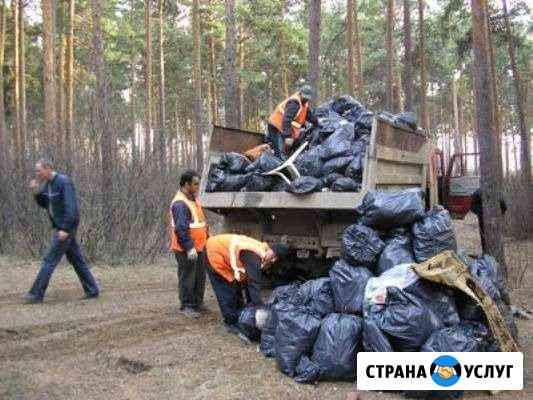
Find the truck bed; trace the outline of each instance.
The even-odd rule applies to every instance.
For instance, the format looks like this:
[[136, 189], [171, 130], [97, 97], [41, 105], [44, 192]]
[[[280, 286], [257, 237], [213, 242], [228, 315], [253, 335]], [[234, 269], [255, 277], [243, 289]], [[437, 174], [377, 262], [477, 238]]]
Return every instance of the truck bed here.
[[426, 188], [426, 176], [428, 164], [426, 138], [408, 131], [391, 126], [385, 121], [376, 118], [373, 125], [369, 147], [366, 154], [361, 192], [321, 192], [300, 196], [285, 192], [214, 192], [210, 193], [205, 191], [210, 166], [218, 161], [221, 155], [226, 152], [236, 152], [243, 153], [247, 150], [262, 143], [263, 135], [253, 132], [215, 126], [211, 136], [209, 152], [209, 164], [204, 171], [201, 190], [201, 200], [204, 208], [220, 212], [232, 209], [289, 209], [326, 210], [352, 210], [369, 189], [391, 190], [415, 187]]

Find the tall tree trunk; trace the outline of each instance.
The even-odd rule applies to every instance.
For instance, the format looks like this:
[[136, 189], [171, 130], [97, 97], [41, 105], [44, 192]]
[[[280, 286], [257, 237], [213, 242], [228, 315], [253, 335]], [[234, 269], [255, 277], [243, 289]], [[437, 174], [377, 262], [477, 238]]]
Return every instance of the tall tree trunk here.
[[44, 129], [43, 142], [49, 152], [53, 149], [52, 144], [55, 138], [55, 122], [56, 114], [55, 107], [56, 103], [55, 98], [54, 58], [54, 17], [53, 0], [42, 0], [43, 30], [43, 52], [44, 58], [43, 62], [44, 66], [43, 77], [43, 90], [44, 96], [43, 100], [44, 106]]
[[145, 0], [145, 42], [146, 50], [144, 63], [145, 61], [145, 110], [144, 133], [144, 152], [145, 164], [146, 164], [151, 162], [151, 147], [152, 139], [151, 141], [152, 129], [152, 46], [151, 21], [150, 0]]
[[57, 79], [57, 93], [56, 98], [57, 102], [56, 107], [56, 139], [58, 148], [57, 150], [62, 159], [64, 155], [64, 145], [63, 141], [64, 137], [65, 113], [65, 56], [66, 44], [64, 36], [64, 2], [60, 1], [55, 3], [57, 7], [56, 20], [56, 25], [58, 33], [58, 40], [57, 67], [56, 75]]
[[461, 134], [459, 124], [459, 116], [458, 99], [458, 95], [457, 84], [455, 76], [452, 76], [451, 84], [452, 96], [452, 104], [454, 124], [454, 137], [453, 141], [454, 147], [454, 153], [461, 153]]
[[411, 20], [410, 0], [403, 0], [404, 24], [404, 75], [403, 79], [405, 99], [405, 111], [412, 111], [413, 109], [412, 95], [413, 91], [413, 75], [412, 71], [413, 67], [412, 46], [411, 31], [412, 33]]
[[227, 127], [236, 128], [238, 127], [238, 122], [237, 105], [238, 101], [237, 92], [237, 73], [236, 69], [237, 59], [237, 52], [236, 48], [237, 44], [237, 28], [235, 18], [235, 0], [227, 0], [225, 3], [225, 26], [226, 30], [225, 47], [225, 102], [224, 106], [225, 116], [225, 124]]
[[425, 0], [418, 0], [419, 18], [419, 26], [420, 68], [420, 124], [422, 128], [427, 130], [429, 127], [427, 104], [427, 81], [426, 58], [426, 32], [424, 15], [425, 9]]
[[[207, 37], [208, 55], [208, 68], [209, 80], [208, 85], [211, 116], [211, 120], [212, 124], [217, 125], [219, 124], [218, 117], [218, 101], [216, 81], [216, 66], [215, 43], [212, 24], [214, 24], [213, 15], [210, 15], [210, 29], [209, 33]], [[214, 0], [210, 0], [209, 2], [210, 6]]]
[[100, 139], [100, 149], [102, 164], [101, 186], [102, 196], [102, 213], [105, 222], [104, 227], [104, 236], [106, 243], [111, 244], [114, 236], [113, 225], [114, 227], [113, 198], [113, 156], [111, 153], [113, 148], [110, 122], [109, 118], [108, 97], [108, 79], [105, 70], [103, 47], [103, 41], [101, 27], [101, 7], [100, 0], [91, 0], [92, 22], [93, 71], [95, 75], [96, 89], [94, 99], [94, 118], [97, 135]]
[[[130, 135], [131, 149], [131, 161], [135, 172], [139, 166], [139, 161], [142, 156], [139, 152], [140, 144], [140, 139], [137, 128], [138, 124], [136, 103], [137, 95], [136, 90], [137, 72], [136, 74], [137, 60], [137, 54], [135, 49], [131, 49], [130, 70], [131, 74], [130, 78], [131, 82], [129, 104]], [[130, 10], [128, 18], [131, 26], [134, 26], [135, 16], [135, 0], [130, 0], [129, 3]], [[132, 30], [129, 38], [132, 43], [134, 40], [135, 32]]]
[[498, 170], [499, 166], [498, 160], [502, 155], [497, 153], [497, 143], [498, 135], [493, 124], [494, 118], [493, 98], [494, 92], [492, 88], [490, 65], [490, 53], [488, 41], [486, 6], [486, 0], [471, 0], [472, 10], [472, 21], [474, 60], [474, 84], [477, 114], [477, 130], [480, 142], [481, 191], [482, 195], [486, 252], [496, 258], [503, 267], [505, 277], [507, 277], [505, 262], [505, 255], [503, 242], [502, 217], [499, 205], [500, 195], [500, 190]]
[[320, 35], [321, 31], [320, 27], [321, 21], [321, 0], [311, 0], [308, 2], [309, 12], [309, 43], [308, 64], [309, 68], [308, 75], [308, 81], [315, 91], [316, 99], [319, 100], [320, 56]]
[[201, 35], [200, 21], [199, 0], [193, 0], [193, 8], [192, 12], [193, 22], [193, 35], [194, 39], [193, 54], [193, 76], [194, 98], [194, 126], [196, 141], [196, 168], [201, 173], [204, 165], [203, 154], [203, 109], [202, 104], [203, 100], [202, 93], [201, 58], [201, 45], [200, 41]]
[[387, 40], [387, 75], [386, 98], [386, 106], [389, 111], [394, 111], [394, 93], [393, 89], [394, 83], [394, 40], [393, 36], [394, 30], [394, 0], [387, 0]]
[[75, 0], [69, 0], [68, 28], [67, 49], [67, 57], [66, 84], [67, 88], [66, 121], [64, 142], [65, 152], [65, 161], [68, 171], [71, 167], [72, 163], [72, 143], [74, 127], [74, 48], [74, 29], [75, 7]]
[[20, 133], [21, 153], [24, 157], [26, 150], [27, 131], [26, 124], [27, 117], [26, 114], [26, 73], [25, 50], [25, 33], [24, 12], [25, 0], [19, 0], [19, 43], [20, 47], [19, 52], [19, 87], [20, 99], [19, 116], [20, 120], [19, 125]]
[[[288, 61], [286, 44], [286, 40], [284, 32], [285, 21], [285, 15], [287, 11], [288, 1], [286, 0], [281, 0], [281, 13], [280, 22], [278, 27], [279, 33], [278, 39], [279, 39], [280, 58], [281, 66], [281, 73], [282, 93], [285, 98], [289, 96], [289, 90], [288, 67], [287, 63]], [[269, 107], [269, 112], [271, 109]]]
[[489, 61], [491, 77], [491, 89], [493, 92], [492, 98], [493, 114], [493, 123], [495, 128], [496, 140], [496, 150], [498, 155], [497, 159], [498, 167], [498, 179], [501, 184], [503, 180], [502, 151], [502, 145], [501, 141], [502, 133], [502, 126], [501, 122], [498, 98], [498, 81], [496, 71], [496, 65], [492, 35], [488, 26], [488, 17], [489, 13], [488, 4], [486, 1], [485, 6], [485, 13], [487, 16], [486, 26], [487, 37], [487, 41], [489, 52]]
[[164, 0], [159, 0], [159, 79], [159, 100], [158, 104], [159, 108], [159, 118], [158, 141], [158, 145], [159, 167], [161, 171], [165, 171], [166, 165], [166, 148], [165, 144], [166, 130], [166, 116], [165, 93], [165, 71], [164, 48]]
[[359, 33], [358, 4], [356, 0], [354, 2], [354, 18], [355, 50], [357, 69], [356, 79], [357, 95], [362, 102], [364, 96], [363, 75], [363, 61], [362, 52], [361, 39]]
[[521, 75], [516, 61], [515, 46], [513, 39], [508, 13], [507, 4], [507, 0], [502, 0], [502, 4], [505, 18], [505, 26], [510, 64], [513, 76], [513, 83], [515, 90], [516, 101], [517, 107], [521, 141], [521, 162], [522, 176], [524, 180], [524, 187], [526, 188], [531, 187], [532, 174], [531, 167], [531, 154], [530, 135], [527, 128], [527, 113], [525, 112], [526, 98], [522, 83]]
[[5, 2], [6, 1], [2, 0], [0, 2], [0, 168], [4, 170], [7, 152], [6, 151], [6, 123], [5, 118], [4, 95], [4, 76], [3, 71], [4, 63], [6, 30], [5, 25], [6, 25]]
[[346, 30], [347, 63], [347, 93], [354, 96], [354, 65], [353, 54], [354, 50], [353, 35], [353, 0], [347, 0]]
[[241, 72], [244, 67], [244, 44], [243, 33], [242, 28], [238, 31], [237, 54], [237, 69], [236, 92], [236, 111], [238, 124], [237, 127], [240, 128], [243, 123], [243, 113], [242, 100], [243, 92], [242, 85]]
[[13, 34], [13, 96], [12, 136], [14, 148], [14, 157], [17, 170], [20, 170], [22, 157], [21, 150], [20, 125], [20, 107], [19, 62], [19, 52], [20, 48], [19, 43], [19, 20], [18, 16], [19, 10], [19, 5], [17, 0], [11, 2], [12, 12]]

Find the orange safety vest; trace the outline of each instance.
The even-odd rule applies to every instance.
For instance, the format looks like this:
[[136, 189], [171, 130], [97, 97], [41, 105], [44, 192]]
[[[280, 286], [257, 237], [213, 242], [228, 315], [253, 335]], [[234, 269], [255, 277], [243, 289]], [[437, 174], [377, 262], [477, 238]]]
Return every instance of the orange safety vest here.
[[170, 209], [170, 251], [175, 252], [180, 252], [184, 251], [178, 239], [175, 229], [174, 219], [172, 213], [172, 205], [178, 201], [183, 201], [190, 211], [191, 215], [191, 222], [189, 226], [189, 233], [195, 248], [198, 252], [202, 251], [205, 247], [208, 235], [208, 228], [202, 207], [198, 198], [193, 201], [189, 200], [184, 193], [178, 191], [171, 202]]
[[300, 107], [298, 112], [292, 122], [292, 138], [296, 140], [299, 136], [301, 127], [305, 122], [306, 120], [309, 107], [309, 103], [307, 101], [303, 106], [300, 94], [296, 92], [289, 97], [278, 105], [276, 107], [274, 111], [269, 118], [269, 123], [277, 128], [281, 132], [283, 132], [283, 118], [285, 110], [286, 105], [289, 100], [294, 100], [298, 101]]
[[211, 237], [207, 241], [206, 248], [206, 252], [210, 267], [219, 275], [230, 283], [236, 280], [240, 282], [246, 281], [247, 277], [245, 266], [240, 259], [240, 253], [245, 250], [251, 251], [264, 260], [266, 253], [269, 248], [268, 244], [243, 235], [231, 234], [223, 234]]

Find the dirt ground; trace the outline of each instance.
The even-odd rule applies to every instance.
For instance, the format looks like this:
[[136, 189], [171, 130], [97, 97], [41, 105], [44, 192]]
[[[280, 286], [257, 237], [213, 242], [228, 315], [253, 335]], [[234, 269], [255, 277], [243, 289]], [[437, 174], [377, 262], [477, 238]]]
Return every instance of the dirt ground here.
[[[158, 265], [146, 265], [117, 267], [95, 266], [93, 270], [104, 290], [99, 300], [81, 301], [82, 290], [72, 269], [64, 263], [57, 268], [43, 305], [23, 305], [20, 298], [30, 286], [39, 268], [39, 261], [26, 262], [0, 257], [0, 399], [228, 399], [345, 399], [347, 394], [355, 390], [354, 383], [321, 383], [315, 386], [300, 385], [279, 373], [273, 360], [264, 358], [254, 346], [246, 346], [238, 339], [222, 331], [219, 322], [219, 312], [210, 286], [207, 292], [208, 312], [199, 320], [190, 320], [177, 313], [177, 279], [174, 264], [170, 258]], [[533, 399], [533, 321], [519, 321], [520, 340], [525, 356], [525, 390], [519, 393], [509, 392], [493, 396], [480, 392], [468, 394], [467, 398], [518, 399]], [[476, 227], [472, 220], [456, 224], [459, 245], [474, 252], [478, 245]], [[513, 291], [514, 302], [533, 310], [533, 273], [529, 273], [521, 288]], [[359, 399], [400, 399], [399, 395], [374, 392], [360, 392]], [[528, 257], [532, 256], [531, 247], [527, 247]]]

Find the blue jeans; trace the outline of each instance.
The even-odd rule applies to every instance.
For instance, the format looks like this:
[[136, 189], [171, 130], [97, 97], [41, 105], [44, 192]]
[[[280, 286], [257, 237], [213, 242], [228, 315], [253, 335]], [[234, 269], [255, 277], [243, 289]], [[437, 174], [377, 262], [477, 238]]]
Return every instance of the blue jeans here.
[[74, 269], [81, 283], [84, 290], [87, 295], [99, 295], [99, 290], [97, 284], [86, 262], [82, 255], [75, 237], [77, 231], [72, 231], [64, 242], [59, 241], [57, 232], [53, 233], [51, 246], [44, 258], [41, 268], [30, 291], [37, 298], [42, 299], [48, 286], [51, 277], [56, 267], [59, 263], [65, 254], [67, 259]]

